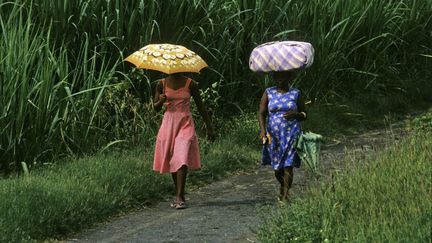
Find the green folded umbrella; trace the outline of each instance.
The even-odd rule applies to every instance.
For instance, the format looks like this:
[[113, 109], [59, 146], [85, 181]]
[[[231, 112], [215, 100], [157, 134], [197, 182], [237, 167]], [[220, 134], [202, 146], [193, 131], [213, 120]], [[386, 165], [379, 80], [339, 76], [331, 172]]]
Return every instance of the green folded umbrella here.
[[302, 161], [304, 161], [309, 167], [313, 172], [315, 172], [318, 166], [319, 160], [319, 156], [321, 140], [322, 140], [322, 135], [310, 132], [302, 132], [298, 137], [295, 146], [297, 152]]

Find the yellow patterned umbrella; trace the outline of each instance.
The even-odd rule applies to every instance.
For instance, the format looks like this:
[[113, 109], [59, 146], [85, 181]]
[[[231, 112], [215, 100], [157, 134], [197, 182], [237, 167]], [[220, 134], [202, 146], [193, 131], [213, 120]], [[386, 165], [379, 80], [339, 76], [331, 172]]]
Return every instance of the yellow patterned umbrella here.
[[199, 73], [201, 69], [208, 66], [202, 58], [192, 51], [184, 47], [184, 46], [168, 44], [151, 44], [144, 47], [130, 55], [124, 60], [133, 64], [139, 68], [154, 70], [169, 74], [183, 72], [192, 72]]

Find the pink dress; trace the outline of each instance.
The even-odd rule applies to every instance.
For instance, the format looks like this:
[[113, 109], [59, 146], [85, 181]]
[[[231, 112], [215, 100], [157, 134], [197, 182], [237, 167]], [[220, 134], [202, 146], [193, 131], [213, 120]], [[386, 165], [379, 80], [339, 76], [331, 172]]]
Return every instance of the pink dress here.
[[184, 87], [175, 90], [166, 86], [166, 79], [162, 81], [164, 85], [165, 93], [167, 100], [165, 103], [165, 111], [161, 126], [157, 136], [154, 155], [153, 170], [162, 173], [175, 172], [185, 165], [191, 170], [199, 169], [201, 167], [200, 160], [198, 141], [195, 131], [194, 123], [190, 109], [190, 96], [189, 86], [192, 79], [188, 79]]

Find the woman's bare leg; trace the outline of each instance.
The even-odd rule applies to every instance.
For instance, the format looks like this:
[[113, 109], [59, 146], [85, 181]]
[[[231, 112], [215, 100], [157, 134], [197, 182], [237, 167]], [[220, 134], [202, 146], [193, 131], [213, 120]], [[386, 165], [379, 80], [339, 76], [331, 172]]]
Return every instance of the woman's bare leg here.
[[289, 190], [291, 187], [293, 180], [293, 167], [291, 166], [283, 169], [283, 180], [282, 199], [284, 200], [288, 200], [289, 194]]
[[177, 172], [173, 172], [175, 173], [171, 173], [173, 182], [176, 189], [177, 191]]
[[176, 200], [179, 202], [184, 202], [185, 200], [185, 191], [186, 179], [188, 170], [186, 165], [183, 165], [176, 173]]
[[283, 195], [283, 189], [284, 183], [283, 185], [284, 181], [283, 180], [284, 170], [282, 169], [278, 170], [273, 171], [275, 172], [275, 176], [277, 180], [280, 184], [280, 190], [279, 199], [281, 199], [282, 201]]

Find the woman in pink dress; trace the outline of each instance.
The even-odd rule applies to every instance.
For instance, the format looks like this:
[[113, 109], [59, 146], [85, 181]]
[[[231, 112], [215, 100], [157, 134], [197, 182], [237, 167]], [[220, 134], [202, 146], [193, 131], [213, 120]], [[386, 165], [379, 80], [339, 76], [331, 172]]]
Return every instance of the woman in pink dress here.
[[171, 207], [179, 209], [186, 208], [185, 201], [185, 190], [186, 178], [188, 170], [196, 170], [201, 168], [198, 141], [195, 131], [194, 123], [190, 109], [190, 97], [192, 96], [201, 115], [206, 125], [208, 137], [213, 140], [215, 136], [214, 129], [208, 114], [201, 99], [197, 83], [191, 79], [179, 73], [170, 75], [159, 81], [155, 90], [154, 103], [154, 109], [159, 112], [164, 105], [165, 108], [163, 120], [157, 136], [154, 155], [153, 170], [162, 173], [171, 173], [176, 190], [176, 197]]

